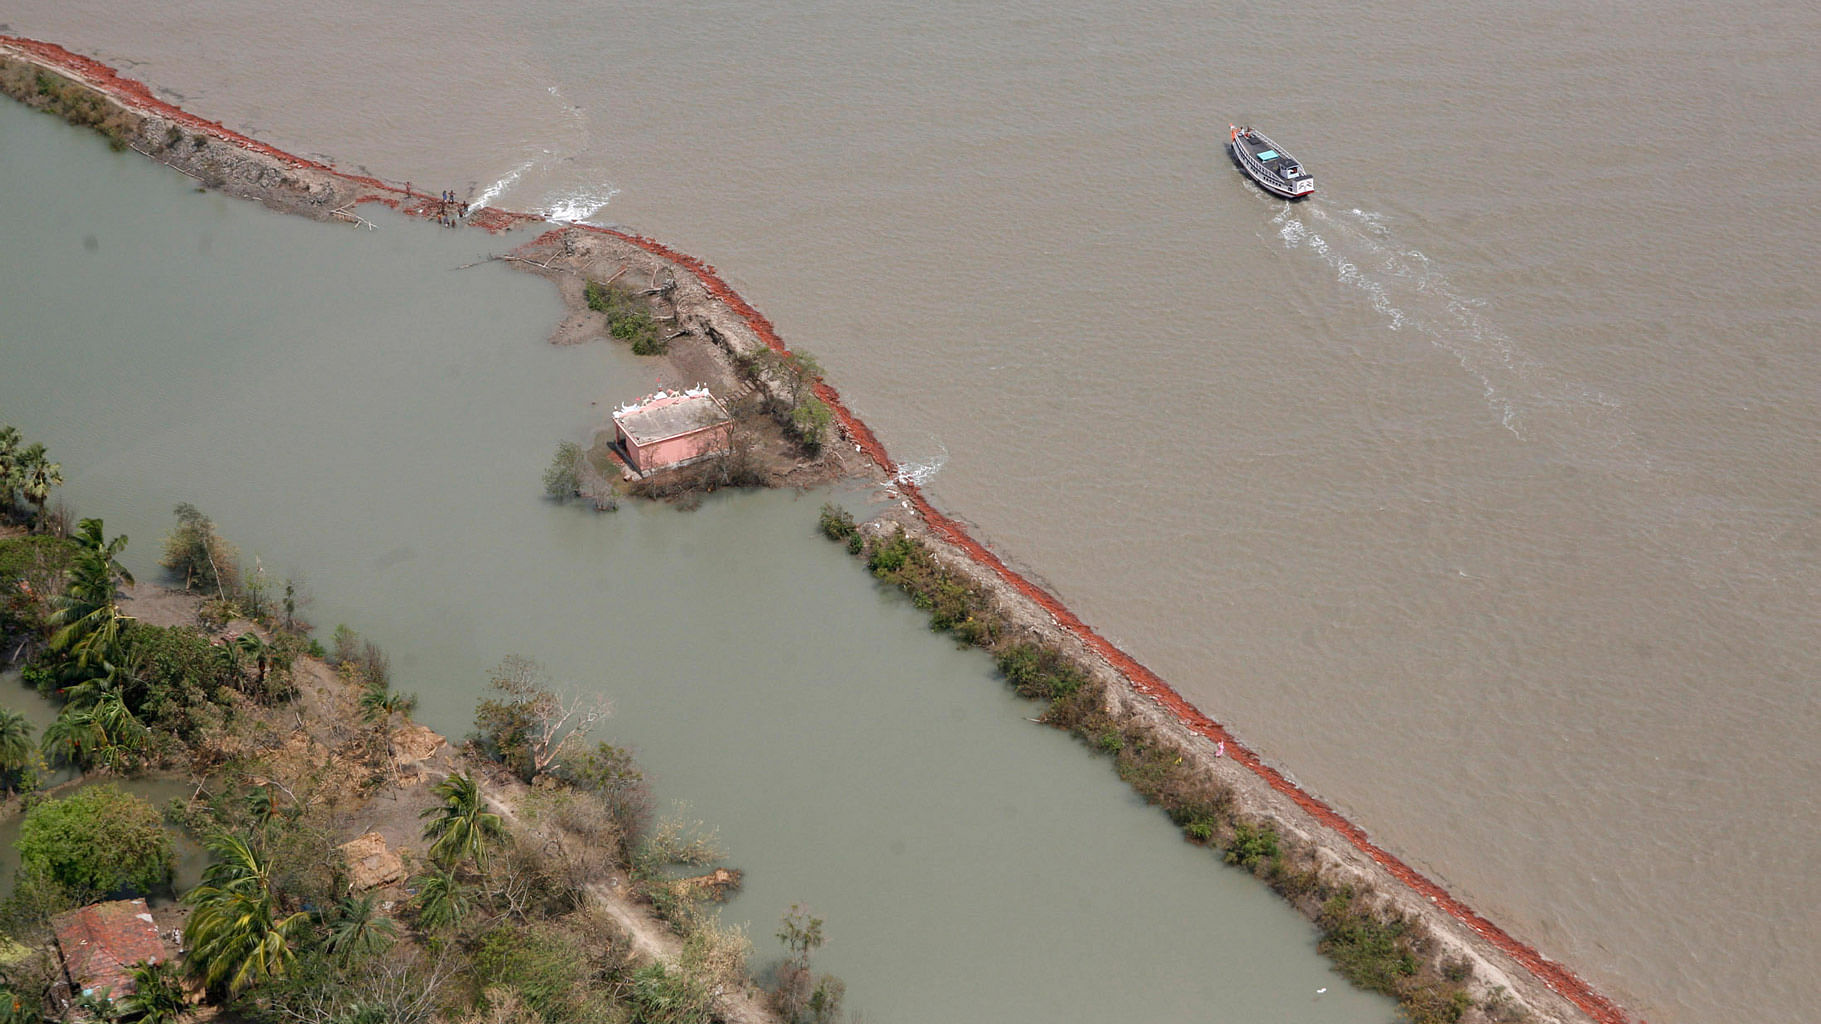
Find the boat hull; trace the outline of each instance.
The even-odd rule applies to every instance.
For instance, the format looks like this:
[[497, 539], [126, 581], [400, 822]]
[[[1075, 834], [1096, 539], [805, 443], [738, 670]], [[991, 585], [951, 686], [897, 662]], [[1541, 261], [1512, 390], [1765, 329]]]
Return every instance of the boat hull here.
[[[1314, 194], [1314, 179], [1300, 170], [1300, 164], [1260, 133], [1235, 126], [1231, 128], [1229, 152], [1237, 166], [1261, 188], [1271, 194], [1290, 201], [1305, 199]], [[1274, 162], [1280, 165], [1288, 163], [1297, 174], [1292, 177], [1285, 177], [1257, 158], [1248, 142], [1263, 146], [1266, 156], [1275, 158]], [[1246, 140], [1240, 139], [1243, 132]]]

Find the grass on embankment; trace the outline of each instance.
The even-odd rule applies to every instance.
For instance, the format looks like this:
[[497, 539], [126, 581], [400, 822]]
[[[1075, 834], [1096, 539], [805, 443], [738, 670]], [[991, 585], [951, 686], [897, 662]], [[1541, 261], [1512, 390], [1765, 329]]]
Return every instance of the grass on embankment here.
[[1464, 1021], [1518, 1021], [1524, 1017], [1501, 993], [1477, 1002], [1469, 991], [1470, 964], [1451, 957], [1423, 923], [1395, 911], [1379, 893], [1323, 869], [1313, 848], [1280, 834], [1272, 822], [1249, 818], [1237, 809], [1234, 790], [1192, 759], [1176, 741], [1110, 699], [1104, 683], [1061, 648], [1027, 639], [984, 588], [944, 566], [926, 543], [898, 526], [889, 532], [861, 530], [846, 510], [824, 504], [819, 523], [822, 533], [862, 559], [875, 578], [902, 591], [930, 617], [931, 627], [992, 655], [1005, 681], [1023, 697], [1046, 705], [1039, 722], [1069, 732], [1094, 754], [1109, 759], [1118, 775], [1149, 803], [1159, 807], [1193, 844], [1205, 846], [1228, 863], [1266, 882], [1315, 924], [1321, 933], [1318, 949], [1356, 986], [1393, 997], [1406, 1017], [1417, 1024], [1457, 1024]]

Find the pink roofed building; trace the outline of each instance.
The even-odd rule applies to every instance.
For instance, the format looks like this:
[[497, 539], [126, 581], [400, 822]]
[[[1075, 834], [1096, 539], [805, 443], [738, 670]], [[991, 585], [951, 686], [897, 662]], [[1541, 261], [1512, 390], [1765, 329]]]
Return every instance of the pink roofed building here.
[[622, 445], [628, 462], [635, 471], [644, 474], [688, 464], [732, 451], [733, 421], [728, 412], [704, 386], [684, 391], [660, 391], [620, 408], [613, 413], [618, 443]]

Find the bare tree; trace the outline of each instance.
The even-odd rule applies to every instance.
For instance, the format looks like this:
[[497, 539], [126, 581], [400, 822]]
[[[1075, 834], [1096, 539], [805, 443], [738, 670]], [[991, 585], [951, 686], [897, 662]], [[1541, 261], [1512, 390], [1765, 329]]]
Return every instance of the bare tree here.
[[495, 669], [490, 683], [505, 698], [483, 700], [476, 709], [476, 732], [483, 749], [527, 781], [562, 767], [565, 759], [580, 753], [588, 733], [611, 714], [611, 702], [602, 694], [559, 691], [538, 662], [511, 654]]
[[405, 947], [389, 956], [363, 958], [345, 974], [274, 1000], [270, 1008], [278, 1018], [303, 1024], [324, 1024], [369, 1016], [398, 1024], [423, 1024], [433, 1019], [443, 987], [453, 977], [460, 965], [444, 954], [431, 958]]

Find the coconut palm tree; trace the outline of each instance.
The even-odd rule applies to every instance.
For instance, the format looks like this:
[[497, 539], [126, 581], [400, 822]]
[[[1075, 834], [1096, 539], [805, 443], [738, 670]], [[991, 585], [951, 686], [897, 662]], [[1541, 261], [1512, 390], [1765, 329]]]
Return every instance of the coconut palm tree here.
[[268, 825], [279, 809], [274, 785], [256, 785], [250, 789], [245, 798], [244, 805], [252, 821], [262, 827]]
[[375, 897], [369, 894], [361, 897], [346, 897], [340, 901], [336, 918], [331, 923], [324, 947], [344, 962], [377, 956], [385, 952], [395, 941], [397, 929], [392, 920], [377, 914]]
[[371, 685], [362, 695], [359, 702], [363, 719], [370, 724], [377, 724], [384, 736], [388, 761], [396, 771], [397, 761], [393, 738], [393, 718], [409, 716], [416, 706], [418, 698], [414, 695], [405, 695]]
[[144, 754], [151, 737], [150, 729], [132, 712], [119, 692], [105, 692], [95, 703], [84, 706], [66, 705], [55, 722], [45, 729], [41, 742], [46, 759], [54, 762], [63, 761], [83, 768], [98, 767], [109, 769], [128, 767]]
[[15, 992], [9, 987], [0, 986], [0, 1024], [41, 1024], [43, 1019], [42, 1000], [30, 998]]
[[263, 699], [265, 692], [265, 683], [271, 655], [271, 648], [263, 638], [253, 631], [241, 633], [231, 644], [234, 650], [255, 665], [257, 673], [255, 681], [256, 691]]
[[309, 915], [301, 911], [282, 915], [281, 894], [274, 889], [270, 864], [244, 837], [223, 834], [209, 841], [208, 848], [216, 859], [204, 873], [204, 883], [184, 897], [193, 908], [186, 934], [190, 947], [187, 956], [191, 972], [209, 988], [235, 993], [252, 984], [284, 974], [295, 959], [294, 945], [307, 934]]
[[422, 830], [423, 838], [434, 840], [429, 852], [432, 859], [448, 866], [470, 858], [477, 869], [484, 870], [489, 846], [504, 840], [506, 831], [499, 816], [485, 810], [478, 785], [470, 773], [450, 775], [431, 790], [443, 802], [422, 812], [420, 818], [430, 819]]
[[32, 736], [33, 727], [23, 715], [9, 708], [0, 708], [0, 777], [4, 782], [5, 791], [9, 796], [14, 790], [16, 776], [31, 765], [35, 752]]
[[102, 520], [90, 518], [82, 520], [76, 538], [80, 547], [71, 564], [66, 588], [48, 622], [55, 631], [50, 639], [53, 651], [72, 653], [79, 668], [104, 662], [117, 652], [122, 626], [131, 619], [119, 611], [117, 601], [117, 582], [134, 583], [132, 575], [117, 559], [128, 542], [124, 535], [108, 540], [104, 539]]
[[96, 752], [106, 746], [106, 735], [97, 721], [92, 707], [80, 708], [66, 706], [55, 721], [46, 727], [40, 741], [44, 757], [53, 765], [61, 763], [82, 766], [90, 764], [96, 756]]
[[413, 899], [413, 905], [417, 911], [419, 927], [430, 933], [459, 923], [472, 907], [472, 889], [458, 878], [454, 866], [434, 864], [429, 871], [415, 879], [417, 892]]

